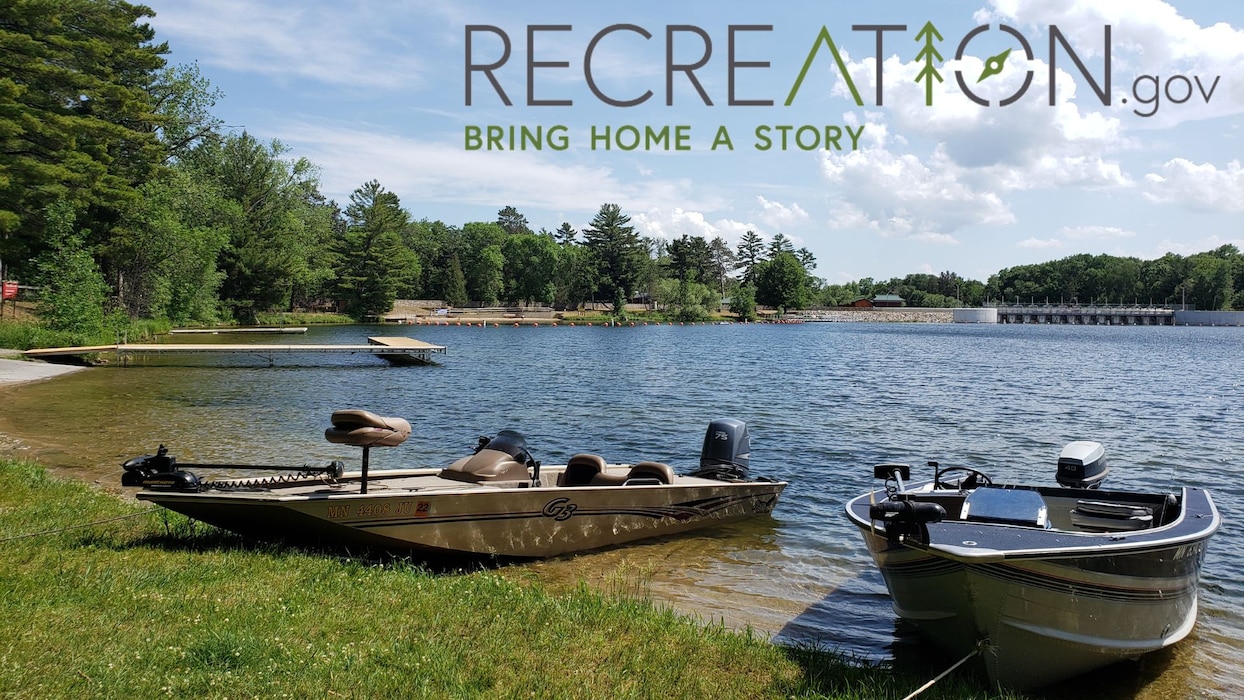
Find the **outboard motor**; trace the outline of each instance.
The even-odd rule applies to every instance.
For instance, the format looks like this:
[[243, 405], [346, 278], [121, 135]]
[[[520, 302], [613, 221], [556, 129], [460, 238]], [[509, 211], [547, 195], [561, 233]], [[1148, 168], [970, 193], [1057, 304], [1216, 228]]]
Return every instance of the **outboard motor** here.
[[1059, 457], [1057, 469], [1057, 480], [1060, 485], [1071, 488], [1094, 489], [1098, 488], [1107, 476], [1109, 469], [1102, 444], [1092, 441], [1074, 441], [1064, 447]]
[[691, 476], [728, 481], [747, 481], [749, 476], [750, 440], [746, 423], [733, 419], [719, 419], [711, 422], [706, 432], [700, 458], [700, 467]]

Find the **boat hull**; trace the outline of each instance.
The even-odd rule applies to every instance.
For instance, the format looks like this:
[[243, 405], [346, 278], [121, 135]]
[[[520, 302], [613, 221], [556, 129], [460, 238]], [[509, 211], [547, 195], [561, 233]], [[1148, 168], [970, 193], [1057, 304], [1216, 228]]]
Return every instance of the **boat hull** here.
[[847, 507], [886, 582], [896, 613], [949, 655], [957, 659], [978, 650], [992, 684], [1024, 691], [1048, 685], [1110, 664], [1164, 648], [1188, 636], [1197, 617], [1199, 577], [1208, 539], [1218, 526], [1218, 515], [1207, 493], [1190, 489], [1183, 492], [1184, 516], [1168, 526], [1141, 533], [1075, 533], [952, 522], [930, 525], [928, 543], [894, 541], [867, 519], [868, 496], [854, 499]]
[[428, 475], [411, 480], [387, 482], [383, 476], [373, 477], [367, 495], [349, 487], [324, 485], [309, 492], [291, 493], [279, 489], [247, 491], [205, 491], [193, 493], [141, 491], [136, 496], [190, 517], [246, 536], [292, 541], [416, 551], [437, 555], [478, 555], [508, 558], [539, 558], [611, 546], [659, 536], [672, 535], [771, 513], [785, 484], [781, 482], [718, 482], [680, 477], [675, 484], [584, 487], [508, 487], [444, 484], [445, 480]]

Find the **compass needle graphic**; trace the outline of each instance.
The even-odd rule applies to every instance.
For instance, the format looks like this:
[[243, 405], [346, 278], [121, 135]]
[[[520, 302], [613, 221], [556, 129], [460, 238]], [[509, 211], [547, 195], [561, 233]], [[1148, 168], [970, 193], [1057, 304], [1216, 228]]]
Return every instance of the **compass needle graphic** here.
[[1012, 49], [1008, 48], [1002, 52], [985, 60], [985, 67], [977, 81], [977, 83], [981, 82], [987, 78], [1000, 74]]

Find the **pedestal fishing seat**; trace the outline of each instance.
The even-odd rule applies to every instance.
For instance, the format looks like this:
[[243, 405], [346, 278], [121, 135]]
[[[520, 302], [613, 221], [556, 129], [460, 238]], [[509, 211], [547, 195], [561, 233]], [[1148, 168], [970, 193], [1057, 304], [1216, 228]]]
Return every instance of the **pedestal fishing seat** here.
[[325, 430], [325, 437], [330, 443], [354, 446], [363, 448], [361, 480], [361, 493], [367, 493], [367, 486], [369, 459], [369, 451], [371, 447], [388, 447], [400, 445], [408, 438], [411, 428], [407, 420], [394, 417], [382, 417], [365, 410], [341, 410], [333, 413], [331, 417], [332, 427]]

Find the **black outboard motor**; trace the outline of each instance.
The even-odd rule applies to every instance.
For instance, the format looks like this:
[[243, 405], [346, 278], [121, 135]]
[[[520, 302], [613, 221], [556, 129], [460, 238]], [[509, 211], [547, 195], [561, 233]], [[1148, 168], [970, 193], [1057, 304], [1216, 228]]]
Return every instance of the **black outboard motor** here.
[[1109, 469], [1101, 443], [1090, 441], [1075, 441], [1066, 445], [1059, 456], [1056, 479], [1061, 486], [1072, 488], [1095, 489], [1099, 487], [1109, 473]]
[[709, 424], [704, 440], [700, 458], [700, 467], [691, 476], [728, 481], [747, 481], [749, 476], [750, 440], [746, 423], [733, 419], [717, 419]]

